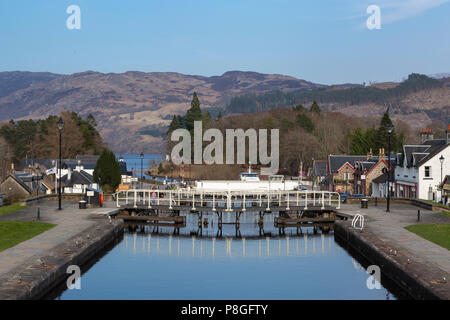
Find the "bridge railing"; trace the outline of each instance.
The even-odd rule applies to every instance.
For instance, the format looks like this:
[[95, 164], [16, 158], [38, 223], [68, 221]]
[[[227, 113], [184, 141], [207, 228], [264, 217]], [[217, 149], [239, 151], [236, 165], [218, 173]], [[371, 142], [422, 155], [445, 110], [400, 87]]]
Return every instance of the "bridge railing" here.
[[236, 210], [245, 211], [251, 207], [257, 207], [264, 208], [268, 211], [275, 207], [280, 210], [289, 210], [292, 208], [302, 208], [306, 210], [311, 207], [319, 207], [323, 210], [326, 206], [340, 208], [340, 194], [336, 192], [322, 191], [201, 191], [181, 189], [175, 190], [153, 190], [133, 189], [131, 190], [123, 190], [115, 193], [116, 204], [119, 208], [123, 206], [142, 207], [153, 208], [153, 206], [165, 206], [169, 209], [176, 207], [184, 207], [189, 206], [191, 210], [195, 210], [199, 207], [206, 207], [214, 211], [220, 208], [225, 208], [225, 211], [232, 211]]

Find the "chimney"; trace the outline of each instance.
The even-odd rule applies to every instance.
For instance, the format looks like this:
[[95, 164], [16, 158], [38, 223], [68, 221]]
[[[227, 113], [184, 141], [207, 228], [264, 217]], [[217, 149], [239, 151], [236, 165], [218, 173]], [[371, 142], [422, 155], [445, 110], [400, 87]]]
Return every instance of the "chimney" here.
[[428, 128], [428, 135], [427, 140], [433, 140], [433, 136], [434, 138], [431, 127], [429, 130]]
[[378, 161], [383, 161], [381, 160], [385, 159], [384, 148], [380, 148], [382, 149], [379, 149], [379, 154]]
[[68, 171], [68, 177], [67, 181], [70, 181], [71, 179], [71, 170], [69, 166]]
[[424, 128], [422, 128], [422, 130], [420, 134], [420, 142], [421, 144], [425, 142], [426, 140], [426, 129]]
[[372, 158], [373, 154], [372, 152], [372, 149], [371, 147], [369, 153], [367, 153], [366, 158], [366, 160], [370, 160], [368, 159]]

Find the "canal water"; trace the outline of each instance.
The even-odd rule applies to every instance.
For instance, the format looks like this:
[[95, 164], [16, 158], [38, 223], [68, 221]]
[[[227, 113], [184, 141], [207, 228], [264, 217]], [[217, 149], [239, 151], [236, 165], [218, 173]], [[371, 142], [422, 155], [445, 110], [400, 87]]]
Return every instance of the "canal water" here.
[[[232, 224], [223, 224], [222, 229], [218, 228], [217, 219], [213, 214], [202, 216], [208, 218], [208, 225], [199, 228], [197, 215], [188, 214], [185, 228], [175, 229], [170, 226], [136, 225], [132, 224], [126, 225], [123, 240], [107, 253], [81, 277], [81, 289], [66, 289], [57, 299], [380, 299], [396, 299], [397, 297], [383, 286], [379, 289], [369, 289], [367, 283], [369, 275], [366, 270], [335, 241], [333, 232], [329, 227], [321, 228], [306, 227], [298, 228], [286, 228], [284, 235], [279, 229], [274, 227], [272, 214], [265, 215], [264, 229], [260, 229], [256, 221], [257, 215], [249, 213], [242, 215], [239, 228]], [[234, 213], [224, 214], [224, 223], [234, 221]]]

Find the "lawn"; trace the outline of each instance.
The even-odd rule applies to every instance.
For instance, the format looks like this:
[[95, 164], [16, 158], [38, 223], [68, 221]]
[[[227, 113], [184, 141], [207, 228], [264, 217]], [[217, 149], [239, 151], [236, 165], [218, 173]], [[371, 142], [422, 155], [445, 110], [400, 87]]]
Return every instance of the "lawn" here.
[[448, 209], [450, 209], [450, 207], [445, 205], [441, 203], [436, 202], [431, 200], [419, 199], [420, 200], [434, 205], [437, 206]]
[[20, 210], [26, 207], [19, 204], [11, 204], [13, 205], [5, 206], [1, 206], [0, 209], [0, 215], [8, 213], [15, 211]]
[[449, 250], [450, 250], [450, 224], [420, 224], [416, 225], [406, 226], [405, 229], [418, 235], [421, 237], [439, 245]]
[[56, 225], [47, 223], [39, 222], [33, 222], [11, 221], [0, 221], [0, 252], [4, 250], [14, 246], [20, 243], [36, 236], [54, 227]]

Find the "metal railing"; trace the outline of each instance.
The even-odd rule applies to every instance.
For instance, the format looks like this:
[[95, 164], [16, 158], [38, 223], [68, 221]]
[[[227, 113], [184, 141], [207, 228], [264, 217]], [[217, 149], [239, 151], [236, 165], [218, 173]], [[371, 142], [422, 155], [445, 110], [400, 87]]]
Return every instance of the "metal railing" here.
[[188, 207], [192, 210], [196, 210], [199, 207], [206, 207], [214, 211], [221, 209], [225, 209], [222, 211], [245, 211], [249, 208], [256, 207], [270, 211], [275, 207], [279, 210], [289, 210], [292, 208], [306, 210], [312, 207], [319, 207], [324, 210], [327, 207], [335, 207], [339, 210], [341, 201], [339, 193], [326, 191], [220, 191], [201, 191], [181, 189], [175, 190], [151, 190], [133, 189], [131, 190], [123, 190], [115, 193], [116, 204], [119, 208], [124, 206], [141, 207], [151, 208], [164, 206], [171, 210], [175, 208]]

